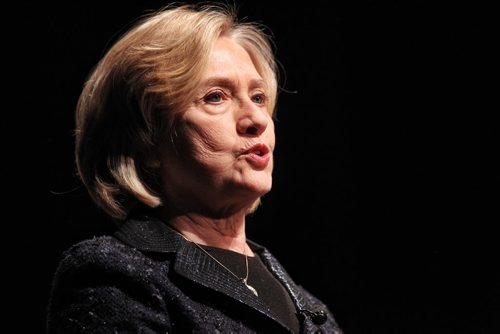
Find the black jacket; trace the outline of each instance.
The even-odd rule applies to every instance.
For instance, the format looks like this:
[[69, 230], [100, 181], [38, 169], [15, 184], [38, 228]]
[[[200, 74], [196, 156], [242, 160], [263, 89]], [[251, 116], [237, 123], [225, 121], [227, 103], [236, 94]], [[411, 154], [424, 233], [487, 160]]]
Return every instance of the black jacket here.
[[[213, 260], [158, 219], [147, 216], [126, 221], [113, 236], [102, 236], [80, 242], [65, 252], [55, 275], [48, 308], [47, 333], [273, 333], [291, 333], [267, 307], [235, 278], [215, 264]], [[264, 248], [250, 241], [249, 243], [253, 251], [260, 256], [263, 262], [289, 292], [296, 307], [303, 333], [341, 333], [330, 311], [325, 305], [302, 288], [295, 284], [277, 260]]]

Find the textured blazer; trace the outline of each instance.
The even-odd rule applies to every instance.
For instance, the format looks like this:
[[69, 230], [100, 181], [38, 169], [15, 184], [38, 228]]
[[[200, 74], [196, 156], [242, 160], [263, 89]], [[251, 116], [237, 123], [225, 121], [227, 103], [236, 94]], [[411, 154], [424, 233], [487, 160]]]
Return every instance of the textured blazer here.
[[[114, 235], [97, 237], [80, 242], [64, 252], [55, 274], [48, 306], [47, 323], [47, 333], [274, 333], [292, 333], [264, 303], [233, 276], [223, 269], [211, 258], [192, 243], [187, 241], [167, 225], [154, 217], [143, 216], [125, 221]], [[250, 246], [271, 272], [283, 285], [289, 293], [295, 305], [301, 326], [301, 333], [342, 333], [329, 309], [323, 303], [301, 287], [295, 284], [281, 265], [264, 247], [249, 241]]]

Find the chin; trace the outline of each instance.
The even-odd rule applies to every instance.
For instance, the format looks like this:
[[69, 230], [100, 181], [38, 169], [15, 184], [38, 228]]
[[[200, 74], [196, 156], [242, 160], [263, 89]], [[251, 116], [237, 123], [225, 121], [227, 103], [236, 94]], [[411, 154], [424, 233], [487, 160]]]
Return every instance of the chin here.
[[269, 180], [266, 181], [260, 180], [262, 182], [256, 182], [251, 184], [250, 187], [253, 191], [254, 192], [259, 195], [259, 197], [267, 193], [271, 190], [272, 186], [272, 182], [270, 178]]
[[249, 214], [251, 214], [256, 211], [259, 206], [260, 206], [261, 202], [261, 198], [259, 197], [249, 208], [246, 213]]
[[248, 199], [248, 198], [257, 199], [264, 195], [270, 191], [272, 187], [272, 177], [268, 176], [258, 175], [257, 177], [247, 178], [236, 183], [233, 186], [237, 193], [241, 194]]

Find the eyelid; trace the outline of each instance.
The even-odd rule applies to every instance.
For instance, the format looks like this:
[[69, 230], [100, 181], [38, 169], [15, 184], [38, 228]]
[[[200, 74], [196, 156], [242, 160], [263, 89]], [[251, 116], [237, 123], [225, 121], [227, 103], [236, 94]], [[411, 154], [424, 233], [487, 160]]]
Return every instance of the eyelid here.
[[207, 103], [221, 103], [219, 102], [215, 102], [207, 101], [207, 100], [211, 95], [218, 94], [221, 96], [221, 100], [224, 100], [228, 98], [228, 94], [224, 89], [220, 88], [214, 88], [210, 89], [202, 96], [201, 101], [203, 101]]
[[258, 96], [258, 97], [262, 98], [262, 102], [257, 104], [262, 105], [263, 105], [267, 102], [268, 98], [267, 94], [263, 91], [259, 90], [255, 92], [251, 95], [251, 97], [252, 99]]

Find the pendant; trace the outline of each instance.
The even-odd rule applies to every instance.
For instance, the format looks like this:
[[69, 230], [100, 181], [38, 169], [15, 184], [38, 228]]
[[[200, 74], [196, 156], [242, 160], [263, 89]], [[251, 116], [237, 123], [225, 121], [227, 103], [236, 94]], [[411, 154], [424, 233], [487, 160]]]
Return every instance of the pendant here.
[[246, 287], [256, 296], [258, 296], [258, 294], [255, 288], [254, 288], [247, 283], [247, 279], [244, 279], [242, 280]]

